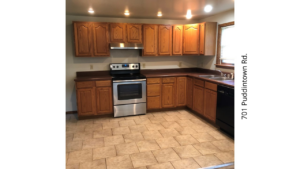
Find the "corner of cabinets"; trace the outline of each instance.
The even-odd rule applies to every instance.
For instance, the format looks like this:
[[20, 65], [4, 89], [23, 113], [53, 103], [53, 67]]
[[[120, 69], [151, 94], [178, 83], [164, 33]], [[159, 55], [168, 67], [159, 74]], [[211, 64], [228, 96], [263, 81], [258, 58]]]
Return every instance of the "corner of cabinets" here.
[[200, 55], [204, 55], [211, 56], [215, 55], [217, 31], [217, 22], [204, 22], [199, 24], [200, 28]]

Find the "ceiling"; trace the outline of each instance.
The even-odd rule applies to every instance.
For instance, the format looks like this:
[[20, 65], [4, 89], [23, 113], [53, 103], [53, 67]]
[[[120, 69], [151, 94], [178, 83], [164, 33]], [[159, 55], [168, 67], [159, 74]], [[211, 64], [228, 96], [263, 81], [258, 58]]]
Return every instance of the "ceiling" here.
[[[66, 0], [66, 14], [69, 15], [100, 16], [103, 17], [114, 17], [145, 18], [149, 18], [180, 19], [184, 19], [188, 9], [190, 9], [193, 16], [192, 19], [201, 19], [225, 11], [229, 10], [234, 8], [234, 0]], [[213, 6], [212, 11], [208, 13], [204, 12], [204, 7], [208, 4]], [[130, 11], [130, 16], [125, 16], [124, 13], [126, 9]], [[94, 14], [89, 14], [88, 11], [91, 7], [95, 12]], [[158, 11], [162, 11], [162, 17], [157, 16]]]

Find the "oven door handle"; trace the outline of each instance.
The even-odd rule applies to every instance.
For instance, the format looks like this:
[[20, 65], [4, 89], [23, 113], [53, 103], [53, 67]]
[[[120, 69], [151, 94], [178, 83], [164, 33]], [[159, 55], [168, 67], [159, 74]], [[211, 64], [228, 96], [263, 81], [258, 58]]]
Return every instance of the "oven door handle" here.
[[136, 80], [115, 80], [112, 82], [137, 82], [146, 81], [146, 79], [140, 79]]

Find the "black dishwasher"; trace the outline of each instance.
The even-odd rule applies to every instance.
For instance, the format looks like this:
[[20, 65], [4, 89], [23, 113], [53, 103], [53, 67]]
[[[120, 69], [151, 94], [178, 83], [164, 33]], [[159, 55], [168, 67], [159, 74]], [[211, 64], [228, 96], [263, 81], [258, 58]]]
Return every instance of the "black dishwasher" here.
[[234, 136], [234, 88], [226, 87], [227, 86], [218, 85], [217, 90], [217, 104], [216, 119], [216, 123], [221, 129], [225, 131], [229, 134], [233, 136]]

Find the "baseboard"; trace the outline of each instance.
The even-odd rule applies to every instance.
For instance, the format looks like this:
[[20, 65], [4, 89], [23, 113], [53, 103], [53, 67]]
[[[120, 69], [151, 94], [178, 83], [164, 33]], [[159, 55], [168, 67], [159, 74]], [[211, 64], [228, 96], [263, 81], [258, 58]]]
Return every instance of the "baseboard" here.
[[76, 111], [67, 111], [66, 114], [76, 114], [78, 112]]
[[184, 109], [187, 107], [185, 106], [181, 106], [179, 107], [171, 108], [167, 108], [153, 109], [149, 109], [148, 108], [147, 113], [150, 112], [148, 113], [152, 112], [163, 111], [168, 111], [177, 110]]

